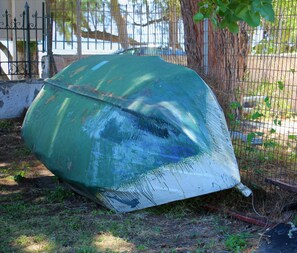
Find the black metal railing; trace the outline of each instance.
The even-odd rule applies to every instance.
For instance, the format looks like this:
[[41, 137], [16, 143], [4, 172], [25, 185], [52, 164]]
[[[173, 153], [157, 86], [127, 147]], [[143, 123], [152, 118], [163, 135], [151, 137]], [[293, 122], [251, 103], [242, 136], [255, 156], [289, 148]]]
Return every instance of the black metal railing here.
[[23, 12], [18, 16], [14, 16], [7, 10], [1, 15], [0, 26], [0, 69], [0, 80], [40, 78], [40, 52], [46, 52], [46, 26], [45, 3], [40, 3], [41, 14], [36, 11], [31, 14], [30, 11], [30, 6], [26, 2]]

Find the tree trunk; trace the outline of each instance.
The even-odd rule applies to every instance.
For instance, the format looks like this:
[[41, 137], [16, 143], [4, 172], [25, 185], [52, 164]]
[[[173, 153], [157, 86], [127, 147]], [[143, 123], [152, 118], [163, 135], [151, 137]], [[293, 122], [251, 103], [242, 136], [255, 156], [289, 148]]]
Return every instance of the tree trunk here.
[[241, 86], [247, 65], [248, 45], [248, 38], [246, 30], [246, 25], [240, 23], [240, 32], [237, 34], [233, 34], [225, 29], [215, 29], [210, 23], [209, 28], [209, 46], [208, 55], [209, 71], [210, 77], [214, 80], [217, 85], [217, 92], [221, 93], [222, 98], [226, 104], [224, 107], [229, 105], [231, 102], [242, 99], [236, 93], [242, 88]]
[[2, 67], [0, 65], [0, 80], [3, 81], [8, 81], [9, 79], [7, 75], [4, 71]]
[[125, 17], [123, 16], [122, 16], [119, 5], [118, 0], [111, 0], [110, 3], [110, 5], [111, 15], [115, 22], [117, 26], [120, 39], [121, 46], [125, 49], [127, 49], [128, 48], [130, 43], [129, 42], [127, 26], [127, 22]]
[[183, 19], [184, 23], [185, 41], [185, 47], [188, 57], [188, 66], [205, 78], [216, 94], [220, 103], [224, 109], [227, 109], [229, 103], [238, 99], [236, 93], [240, 87], [240, 84], [243, 78], [246, 67], [246, 62], [248, 50], [247, 49], [248, 38], [245, 25], [241, 24], [240, 27], [240, 32], [237, 34], [233, 34], [225, 29], [214, 28], [210, 22], [208, 28], [208, 53], [207, 58], [208, 66], [208, 73], [204, 72], [203, 64], [204, 60], [203, 58], [204, 36], [203, 21], [197, 24], [193, 21], [193, 17], [197, 12], [197, 0], [180, 0]]
[[177, 49], [181, 49], [178, 38], [178, 31], [179, 33], [178, 27], [179, 13], [177, 13], [176, 5], [171, 4], [169, 7], [169, 47], [173, 47], [171, 48], [175, 51]]
[[198, 23], [199, 24], [194, 23], [193, 18], [194, 14], [198, 11], [196, 0], [180, 0], [181, 8], [181, 12], [183, 20], [184, 28], [185, 51], [187, 52], [187, 63], [188, 67], [196, 71], [197, 73], [202, 74], [203, 66], [203, 26], [202, 22]]

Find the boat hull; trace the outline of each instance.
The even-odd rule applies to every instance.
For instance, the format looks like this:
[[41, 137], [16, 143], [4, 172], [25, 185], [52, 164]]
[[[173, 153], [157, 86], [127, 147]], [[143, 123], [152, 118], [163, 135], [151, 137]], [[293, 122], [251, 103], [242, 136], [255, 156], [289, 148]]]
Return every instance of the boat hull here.
[[[177, 83], [170, 77], [172, 81], [164, 82], [165, 78], [152, 63], [159, 64], [168, 68], [177, 68], [156, 58], [141, 60], [148, 57], [124, 57], [124, 61], [130, 64], [147, 63], [147, 68], [153, 65], [153, 70], [144, 70], [144, 73], [151, 73], [150, 78], [145, 79], [146, 85], [141, 86], [143, 82], [143, 73], [133, 74], [134, 81], [120, 72], [124, 67], [119, 63], [123, 58], [106, 56], [102, 59], [92, 58], [81, 63], [57, 77], [47, 81], [27, 113], [23, 128], [23, 136], [26, 143], [49, 170], [66, 182], [76, 191], [110, 208], [120, 212], [127, 212], [231, 188], [240, 184], [240, 177], [224, 115], [212, 92], [202, 80], [194, 73], [181, 67], [183, 75], [192, 77], [184, 81], [191, 81], [191, 92], [187, 92], [187, 87], [177, 89]], [[100, 85], [92, 87], [83, 80], [81, 84], [71, 80], [67, 83], [65, 77], [78, 74], [83, 67], [105, 79]], [[115, 64], [118, 69], [114, 86], [103, 86], [112, 83], [108, 73], [96, 73], [105, 64], [112, 68]], [[127, 79], [123, 88], [123, 75]], [[163, 94], [164, 90], [171, 94]]]

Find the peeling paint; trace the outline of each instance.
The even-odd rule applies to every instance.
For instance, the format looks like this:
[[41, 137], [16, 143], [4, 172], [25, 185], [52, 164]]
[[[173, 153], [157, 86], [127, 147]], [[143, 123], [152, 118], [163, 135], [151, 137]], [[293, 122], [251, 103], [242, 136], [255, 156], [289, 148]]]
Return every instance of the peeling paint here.
[[2, 86], [1, 88], [2, 84], [1, 86], [0, 84], [0, 93], [1, 91], [3, 95], [8, 95], [9, 94], [9, 90], [7, 89], [6, 85], [3, 85], [3, 88]]
[[2, 108], [4, 104], [4, 103], [1, 99], [0, 101], [0, 108]]
[[46, 104], [47, 104], [55, 100], [55, 96], [54, 95], [50, 97], [46, 102]]
[[37, 96], [40, 90], [36, 89], [34, 91], [34, 98]]

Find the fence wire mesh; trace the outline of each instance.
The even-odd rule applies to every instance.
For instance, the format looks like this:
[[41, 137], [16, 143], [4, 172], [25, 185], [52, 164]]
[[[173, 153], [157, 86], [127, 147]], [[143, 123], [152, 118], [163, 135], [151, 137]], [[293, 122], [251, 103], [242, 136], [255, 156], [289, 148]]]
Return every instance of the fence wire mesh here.
[[232, 123], [235, 130], [234, 135], [237, 137], [235, 143], [236, 150], [242, 174], [253, 181], [264, 180], [271, 183], [278, 181], [294, 185], [297, 185], [297, 159], [297, 104], [296, 100], [297, 92], [297, 78], [296, 74], [297, 62], [297, 1], [285, 0], [277, 0], [273, 2], [275, 11], [275, 23], [263, 22], [259, 28], [248, 30], [249, 38], [249, 51], [245, 73], [241, 81], [240, 88], [237, 92], [238, 104], [232, 105], [240, 110], [240, 117], [235, 117]]
[[[111, 2], [107, 1], [83, 1], [78, 8], [77, 1], [55, 1], [51, 6], [51, 10], [53, 14], [53, 51], [57, 54], [72, 54], [80, 50], [82, 51], [84, 55], [91, 54], [115, 53], [122, 54], [147, 55], [158, 55], [171, 62], [186, 65], [186, 54], [184, 50], [184, 40], [183, 25], [179, 5], [166, 5], [157, 1], [143, 1], [145, 3], [134, 1], [134, 4], [124, 5], [115, 5]], [[79, 33], [81, 36], [81, 41], [77, 38]]]

